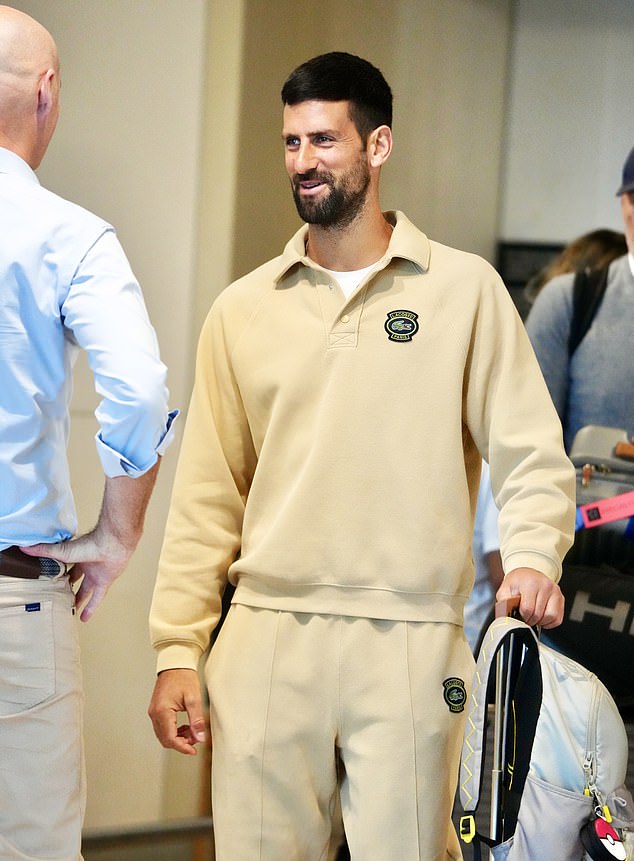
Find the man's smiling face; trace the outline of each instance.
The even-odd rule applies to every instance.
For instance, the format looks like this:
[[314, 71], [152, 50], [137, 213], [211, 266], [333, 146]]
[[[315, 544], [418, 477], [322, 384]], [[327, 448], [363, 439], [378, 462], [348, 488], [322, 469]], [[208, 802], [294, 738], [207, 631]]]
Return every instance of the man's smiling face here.
[[370, 175], [366, 148], [350, 115], [348, 101], [335, 102], [316, 100], [285, 106], [283, 116], [283, 137], [285, 148], [285, 162], [298, 212], [303, 221], [324, 226], [344, 226], [352, 222], [364, 206], [370, 181]]

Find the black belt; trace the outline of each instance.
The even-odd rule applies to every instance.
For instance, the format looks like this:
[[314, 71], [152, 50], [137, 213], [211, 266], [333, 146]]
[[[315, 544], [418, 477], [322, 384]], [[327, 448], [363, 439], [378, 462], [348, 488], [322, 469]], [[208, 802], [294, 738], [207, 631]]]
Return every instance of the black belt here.
[[10, 547], [0, 552], [0, 576], [5, 576], [23, 579], [36, 579], [42, 576], [55, 577], [65, 573], [66, 569], [65, 564], [49, 558], [29, 556], [23, 553], [16, 547]]

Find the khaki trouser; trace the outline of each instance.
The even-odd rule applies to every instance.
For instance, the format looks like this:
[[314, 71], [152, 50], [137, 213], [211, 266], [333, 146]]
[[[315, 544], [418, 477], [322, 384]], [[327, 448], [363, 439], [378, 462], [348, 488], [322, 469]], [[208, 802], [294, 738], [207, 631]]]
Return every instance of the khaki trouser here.
[[461, 628], [449, 624], [400, 622], [273, 611], [233, 605], [207, 665], [213, 746], [212, 797], [217, 859], [227, 861], [326, 861], [338, 791], [352, 861], [445, 861], [462, 858], [451, 819], [465, 716], [460, 685], [446, 680], [473, 678], [473, 659]]
[[78, 634], [73, 608], [74, 599], [67, 577], [54, 581], [47, 578], [28, 580], [0, 577], [0, 858], [4, 861], [42, 861], [76, 861], [80, 858], [81, 828], [85, 804], [85, 786], [81, 721], [82, 702]]

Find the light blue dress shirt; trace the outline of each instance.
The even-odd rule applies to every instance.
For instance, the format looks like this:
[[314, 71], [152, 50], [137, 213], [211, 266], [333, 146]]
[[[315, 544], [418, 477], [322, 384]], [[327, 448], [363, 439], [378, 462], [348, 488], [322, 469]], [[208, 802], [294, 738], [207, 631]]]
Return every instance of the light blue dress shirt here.
[[489, 576], [489, 569], [486, 558], [489, 553], [499, 550], [500, 546], [498, 523], [499, 512], [493, 498], [488, 464], [483, 461], [476, 511], [472, 549], [475, 572], [474, 585], [470, 596], [466, 603], [464, 613], [464, 625], [465, 635], [473, 652], [475, 652], [482, 629], [495, 604], [495, 590]]
[[72, 367], [79, 349], [85, 349], [99, 395], [97, 448], [106, 476], [138, 476], [149, 470], [172, 439], [171, 423], [177, 412], [169, 413], [165, 369], [138, 284], [112, 227], [95, 215], [43, 188], [31, 168], [13, 152], [0, 147], [0, 551], [8, 546], [63, 541], [76, 533], [77, 523], [66, 453], [68, 438]]

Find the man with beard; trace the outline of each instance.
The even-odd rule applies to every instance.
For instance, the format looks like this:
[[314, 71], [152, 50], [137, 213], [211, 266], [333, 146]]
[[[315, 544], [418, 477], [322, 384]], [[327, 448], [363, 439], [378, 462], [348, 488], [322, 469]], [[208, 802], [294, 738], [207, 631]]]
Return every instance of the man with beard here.
[[521, 323], [501, 279], [484, 260], [431, 242], [401, 213], [380, 211], [379, 175], [392, 150], [392, 94], [380, 70], [358, 57], [337, 51], [314, 58], [293, 71], [282, 89], [285, 161], [298, 211], [306, 222], [278, 256], [228, 287], [214, 304], [201, 334], [195, 382], [151, 611], [152, 640], [158, 652], [158, 677], [149, 712], [162, 745], [190, 755], [205, 734], [197, 667], [220, 617], [224, 586], [236, 586], [232, 604], [206, 666], [213, 745], [212, 798], [218, 861], [316, 861], [328, 857], [339, 800], [353, 861], [436, 861], [461, 858], [451, 818], [472, 656], [463, 632], [463, 607], [473, 582], [471, 539], [482, 456], [488, 460], [498, 505], [505, 576], [498, 598], [521, 593], [521, 613], [528, 623], [554, 626], [562, 620], [563, 602], [556, 582], [574, 530], [574, 472], [563, 450], [559, 423]]

